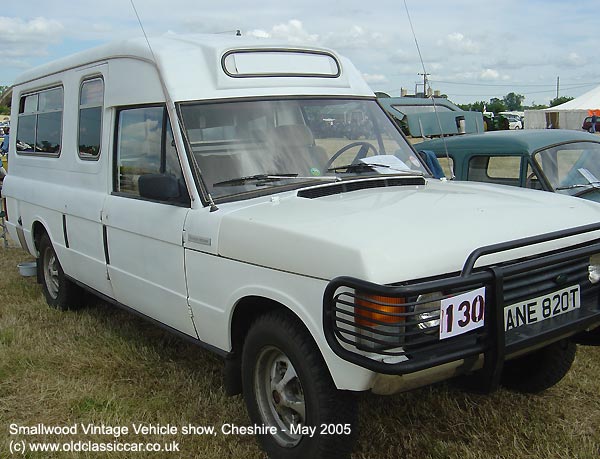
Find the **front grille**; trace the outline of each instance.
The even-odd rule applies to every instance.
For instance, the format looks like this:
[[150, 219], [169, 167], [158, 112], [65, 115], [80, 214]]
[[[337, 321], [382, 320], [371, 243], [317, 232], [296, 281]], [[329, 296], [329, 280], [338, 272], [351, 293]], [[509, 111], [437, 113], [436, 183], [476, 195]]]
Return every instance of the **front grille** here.
[[[554, 317], [552, 319], [517, 327], [509, 330], [505, 334], [505, 340], [507, 351], [516, 351], [527, 346], [527, 342], [536, 336], [544, 334], [550, 334], [557, 329], [567, 329], [569, 325], [580, 321], [584, 321], [598, 314], [600, 310], [600, 284], [593, 285], [589, 280], [589, 256], [547, 265], [516, 274], [505, 276], [503, 296], [505, 307], [520, 303], [523, 304], [528, 300], [555, 292], [571, 286], [580, 285], [580, 308], [571, 311], [566, 314]], [[518, 268], [518, 263], [511, 268]]]
[[581, 285], [581, 293], [583, 297], [587, 292], [592, 290], [593, 286], [589, 281], [588, 276], [589, 257], [572, 260], [540, 267], [536, 269], [532, 269], [522, 273], [506, 276], [504, 279], [504, 305], [510, 305], [522, 300], [531, 299], [543, 294], [549, 293], [564, 287], [577, 284]]

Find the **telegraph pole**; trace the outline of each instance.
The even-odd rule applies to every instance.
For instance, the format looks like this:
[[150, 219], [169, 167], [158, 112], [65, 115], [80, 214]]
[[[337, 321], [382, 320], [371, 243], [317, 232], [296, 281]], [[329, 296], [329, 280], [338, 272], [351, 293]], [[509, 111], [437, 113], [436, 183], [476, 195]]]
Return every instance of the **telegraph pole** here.
[[556, 99], [560, 98], [559, 97], [559, 76], [557, 76], [557, 80], [556, 93]]
[[431, 73], [418, 73], [419, 76], [423, 76], [423, 82], [424, 88], [423, 92], [425, 99], [427, 96], [427, 76], [431, 75], [429, 74]]

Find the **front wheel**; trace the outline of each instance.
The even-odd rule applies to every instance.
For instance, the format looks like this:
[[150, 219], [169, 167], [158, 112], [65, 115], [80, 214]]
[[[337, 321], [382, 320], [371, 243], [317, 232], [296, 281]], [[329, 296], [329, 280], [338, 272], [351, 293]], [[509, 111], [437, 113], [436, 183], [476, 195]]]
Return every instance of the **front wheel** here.
[[571, 367], [576, 355], [576, 344], [569, 340], [561, 340], [532, 353], [506, 362], [504, 366], [504, 370], [501, 381], [504, 386], [510, 389], [526, 393], [536, 393], [547, 389], [558, 383], [568, 372]]
[[40, 271], [38, 277], [41, 281], [44, 295], [48, 304], [52, 307], [62, 310], [75, 309], [81, 306], [82, 292], [81, 288], [69, 280], [65, 275], [49, 237], [47, 234], [43, 234], [40, 240], [39, 247], [39, 256], [37, 264]]
[[259, 441], [271, 459], [301, 459], [349, 458], [356, 429], [357, 409], [355, 396], [349, 392], [337, 390], [318, 349], [311, 336], [297, 319], [284, 312], [272, 312], [258, 318], [250, 328], [243, 348], [242, 363], [243, 393], [252, 423], [263, 427], [263, 431], [258, 432]]

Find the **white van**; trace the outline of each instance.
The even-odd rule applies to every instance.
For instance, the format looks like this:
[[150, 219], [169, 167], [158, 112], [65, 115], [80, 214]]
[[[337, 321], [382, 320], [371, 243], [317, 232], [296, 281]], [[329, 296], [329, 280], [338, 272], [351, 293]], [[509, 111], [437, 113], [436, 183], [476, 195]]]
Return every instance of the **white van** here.
[[241, 37], [168, 35], [151, 41], [135, 40], [106, 45], [26, 72], [13, 84], [10, 166], [3, 189], [10, 235], [38, 259], [38, 277], [49, 305], [62, 309], [82, 306], [82, 288], [145, 317], [225, 357], [228, 392], [243, 391], [251, 420], [263, 446], [271, 458], [348, 458], [356, 426], [356, 392], [395, 393], [463, 374], [473, 374], [487, 390], [502, 384], [525, 391], [540, 391], [558, 382], [570, 368], [575, 352], [574, 336], [594, 341], [593, 329], [599, 326], [600, 205], [588, 201], [529, 190], [433, 179], [425, 163], [407, 142], [352, 64], [331, 50], [284, 45]]

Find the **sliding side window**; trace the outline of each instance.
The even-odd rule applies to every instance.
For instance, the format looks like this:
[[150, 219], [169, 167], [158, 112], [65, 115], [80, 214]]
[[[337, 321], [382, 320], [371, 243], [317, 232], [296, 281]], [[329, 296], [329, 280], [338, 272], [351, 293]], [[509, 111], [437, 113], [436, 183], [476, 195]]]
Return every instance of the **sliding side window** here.
[[46, 156], [59, 156], [61, 148], [63, 109], [63, 87], [58, 87], [23, 96], [20, 101], [17, 130], [17, 152], [23, 154], [34, 154]]

